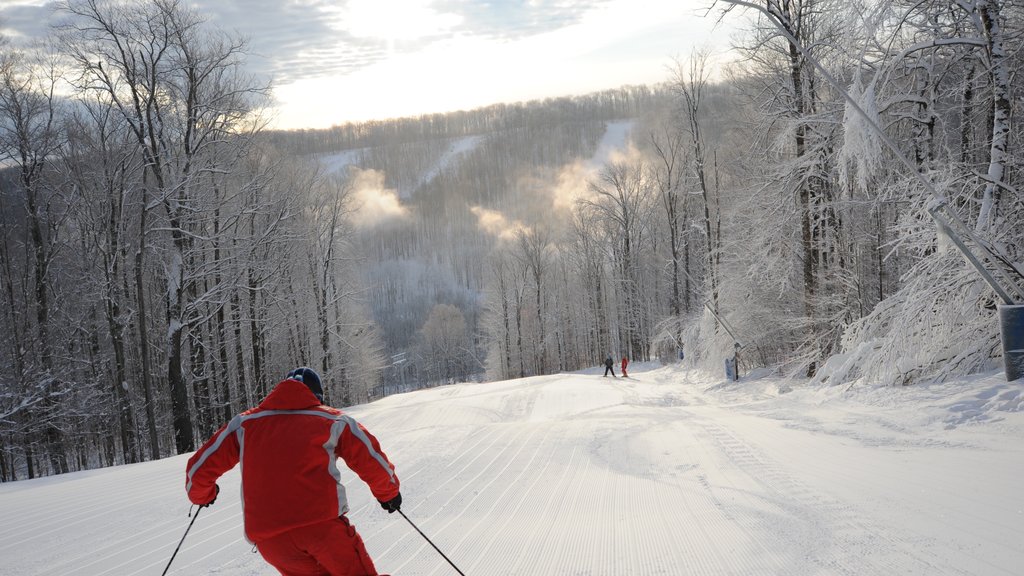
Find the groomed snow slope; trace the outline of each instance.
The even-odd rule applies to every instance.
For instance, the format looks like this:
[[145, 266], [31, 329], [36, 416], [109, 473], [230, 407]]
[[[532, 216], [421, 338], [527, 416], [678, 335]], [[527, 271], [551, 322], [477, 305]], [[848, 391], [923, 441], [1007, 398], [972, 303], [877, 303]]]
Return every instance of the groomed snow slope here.
[[[820, 575], [1019, 575], [1024, 573], [1024, 385], [1003, 383], [997, 375], [954, 384], [902, 389], [798, 389], [780, 395], [778, 382], [763, 380], [724, 385], [712, 378], [677, 368], [638, 369], [626, 380], [601, 377], [599, 372], [541, 377], [496, 383], [450, 386], [392, 397], [348, 411], [378, 436], [401, 476], [404, 510], [469, 576]], [[0, 575], [160, 575], [189, 521], [183, 489], [186, 455], [161, 461], [0, 485]], [[221, 479], [218, 503], [201, 513], [172, 567], [171, 574], [274, 575], [242, 537], [237, 469]], [[346, 469], [353, 518], [380, 570], [400, 576], [455, 574], [399, 515], [387, 515]]]

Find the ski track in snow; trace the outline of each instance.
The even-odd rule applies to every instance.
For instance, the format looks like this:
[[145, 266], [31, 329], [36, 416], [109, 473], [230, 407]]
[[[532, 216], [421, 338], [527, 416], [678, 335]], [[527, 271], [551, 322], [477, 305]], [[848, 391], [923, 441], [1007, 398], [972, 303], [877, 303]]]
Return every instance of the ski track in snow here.
[[[658, 369], [640, 364], [627, 379], [602, 378], [597, 370], [495, 383], [448, 386], [395, 396], [348, 410], [379, 438], [401, 477], [405, 513], [468, 575], [634, 576], [681, 575], [891, 576], [896, 574], [970, 576], [1018, 576], [1024, 563], [1024, 514], [1019, 485], [1024, 473], [1024, 413], [1003, 401], [998, 417], [961, 418], [963, 405], [982, 407], [993, 398], [1019, 398], [1021, 383], [964, 392], [964, 399], [942, 399], [943, 390], [899, 391], [903, 398], [886, 406], [859, 403], [856, 398], [824, 399], [813, 392], [771, 396], [750, 391], [765, 387], [754, 382], [725, 386], [708, 377], [671, 367]], [[0, 485], [0, 575], [120, 576], [160, 574], [190, 521], [184, 490], [185, 455], [159, 461]], [[169, 574], [275, 575], [243, 538], [237, 468], [219, 481], [222, 490], [215, 505], [201, 511]], [[351, 506], [350, 515], [381, 571], [401, 576], [455, 573], [399, 515], [387, 515], [354, 475], [342, 466]]]

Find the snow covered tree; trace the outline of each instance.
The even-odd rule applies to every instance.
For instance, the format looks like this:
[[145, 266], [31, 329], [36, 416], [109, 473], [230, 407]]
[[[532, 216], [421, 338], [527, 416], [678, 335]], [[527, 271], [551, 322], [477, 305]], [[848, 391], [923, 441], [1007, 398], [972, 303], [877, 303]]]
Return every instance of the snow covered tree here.
[[[104, 101], [80, 101], [78, 111], [67, 121], [68, 142], [59, 167], [68, 179], [75, 182], [84, 201], [72, 217], [82, 234], [83, 252], [95, 258], [94, 269], [100, 273], [85, 272], [99, 284], [97, 298], [102, 304], [106, 335], [110, 343], [112, 371], [102, 374], [109, 382], [117, 407], [117, 417], [123, 462], [136, 462], [142, 459], [140, 443], [131, 391], [133, 380], [129, 378], [131, 295], [129, 288], [128, 255], [133, 210], [132, 203], [138, 201], [132, 194], [141, 172], [140, 155], [129, 139], [120, 119]], [[148, 397], [145, 402], [148, 411], [147, 426], [152, 457], [158, 457], [159, 444], [152, 399]]]
[[[38, 425], [45, 434], [45, 449], [53, 472], [66, 472], [70, 469], [62, 431], [58, 425], [59, 398], [63, 393], [62, 380], [55, 364], [56, 336], [52, 324], [53, 266], [61, 241], [59, 230], [73, 200], [53, 178], [46, 178], [50, 165], [63, 143], [60, 105], [55, 90], [60, 75], [54, 60], [31, 57], [18, 51], [0, 55], [0, 159], [13, 165], [18, 174], [10, 202], [19, 202], [24, 223], [21, 233], [28, 252], [24, 267], [31, 293], [24, 293], [23, 304], [35, 313], [20, 331], [15, 320], [13, 339], [17, 348], [14, 352], [16, 385], [25, 386], [22, 407], [32, 406], [30, 430]], [[9, 249], [5, 247], [5, 273], [12, 274]], [[8, 281], [7, 288], [13, 313], [14, 286]]]
[[189, 408], [188, 379], [185, 370], [190, 332], [201, 320], [201, 300], [208, 296], [200, 291], [205, 272], [203, 224], [210, 205], [196, 204], [207, 198], [205, 176], [215, 171], [228, 171], [244, 149], [251, 110], [262, 89], [241, 72], [240, 65], [245, 55], [245, 43], [204, 27], [201, 17], [178, 0], [155, 0], [142, 4], [108, 3], [95, 0], [74, 0], [63, 3], [62, 10], [72, 18], [63, 28], [63, 38], [79, 71], [78, 88], [103, 93], [128, 124], [143, 158], [146, 173], [144, 181], [153, 202], [163, 208], [161, 229], [168, 239], [164, 264], [167, 311], [167, 377], [172, 399], [176, 452], [185, 452], [195, 448]]
[[528, 231], [520, 230], [516, 236], [516, 256], [520, 261], [520, 265], [532, 283], [533, 294], [531, 322], [533, 332], [528, 339], [533, 347], [530, 363], [534, 373], [545, 374], [550, 372], [548, 348], [550, 344], [547, 335], [550, 331], [547, 309], [547, 294], [551, 292], [548, 279], [551, 267], [551, 242], [549, 233], [544, 228], [536, 227]]
[[692, 172], [696, 179], [703, 204], [703, 228], [705, 245], [704, 282], [707, 297], [714, 311], [718, 311], [719, 289], [718, 266], [720, 259], [720, 245], [721, 217], [718, 210], [717, 175], [709, 170], [707, 145], [702, 131], [703, 117], [702, 103], [710, 71], [706, 68], [709, 56], [706, 52], [695, 52], [686, 64], [678, 62], [673, 74], [672, 87], [682, 109], [681, 115], [685, 120], [685, 130], [689, 135], [692, 164]]
[[663, 129], [660, 133], [651, 133], [652, 161], [652, 175], [664, 213], [665, 223], [669, 239], [668, 252], [671, 265], [670, 290], [670, 307], [671, 317], [679, 318], [684, 311], [689, 312], [691, 304], [691, 291], [688, 268], [689, 246], [685, 239], [688, 227], [687, 208], [688, 193], [684, 188], [689, 160], [684, 148], [683, 132], [672, 127]]
[[590, 188], [595, 199], [582, 201], [582, 207], [591, 211], [606, 229], [607, 249], [612, 258], [616, 290], [619, 296], [617, 306], [621, 350], [633, 358], [646, 359], [649, 354], [651, 324], [643, 290], [645, 283], [641, 275], [646, 256], [643, 250], [647, 237], [654, 196], [646, 164], [642, 161], [623, 160], [606, 165]]
[[[977, 251], [994, 254], [985, 265], [1006, 269], [1005, 281], [1024, 285], [1024, 274], [1012, 264], [1020, 236], [1020, 218], [998, 216], [1015, 210], [1003, 200], [1014, 188], [1005, 184], [1018, 167], [1010, 161], [1012, 104], [1004, 74], [1020, 65], [1002, 44], [1020, 33], [1021, 12], [1001, 2], [920, 2], [848, 7], [841, 34], [821, 12], [799, 12], [812, 3], [732, 1], [728, 4], [758, 8], [768, 29], [784, 35], [791, 61], [812, 64], [833, 86], [817, 88], [816, 108], [804, 108], [801, 116], [813, 131], [803, 133], [805, 146], [817, 142], [822, 178], [812, 189], [815, 219], [824, 235], [811, 237], [816, 248], [811, 285], [821, 288], [813, 300], [815, 339], [824, 355], [836, 350], [843, 330], [842, 347], [851, 357], [849, 364], [871, 366], [869, 379], [891, 383], [904, 383], [981, 369], [997, 354], [998, 340], [992, 316], [994, 296], [977, 273], [944, 239], [946, 232], [932, 221], [936, 209], [944, 209], [969, 225], [956, 233], [969, 236]], [[844, 106], [841, 141], [819, 119], [835, 116], [840, 87], [852, 98]], [[861, 376], [842, 369], [833, 382]], [[762, 78], [767, 68], [759, 68], [750, 77]], [[812, 29], [797, 25], [802, 22], [816, 24]]]
[[432, 381], [444, 383], [463, 381], [467, 374], [466, 354], [469, 342], [466, 322], [462, 313], [457, 307], [446, 304], [438, 304], [431, 312], [421, 331], [424, 349], [423, 358], [428, 370], [433, 376]]

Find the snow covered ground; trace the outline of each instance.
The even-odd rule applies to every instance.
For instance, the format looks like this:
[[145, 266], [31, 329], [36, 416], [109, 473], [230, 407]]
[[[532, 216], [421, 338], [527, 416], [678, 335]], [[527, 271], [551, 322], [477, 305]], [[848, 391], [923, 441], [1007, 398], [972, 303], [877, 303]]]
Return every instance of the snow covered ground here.
[[[1024, 383], [1006, 384], [998, 374], [957, 383], [896, 389], [793, 388], [770, 379], [724, 384], [717, 378], [674, 367], [639, 366], [628, 379], [602, 378], [598, 371], [483, 384], [456, 385], [390, 397], [349, 411], [378, 436], [401, 476], [405, 512], [468, 576], [821, 575], [1021, 575], [1024, 563]], [[188, 524], [183, 455], [161, 461], [0, 485], [0, 575], [159, 575]], [[237, 469], [221, 479], [218, 503], [201, 513], [172, 567], [171, 574], [274, 575], [242, 537]], [[387, 515], [346, 469], [353, 518], [380, 570], [400, 576], [455, 574], [399, 515]]]

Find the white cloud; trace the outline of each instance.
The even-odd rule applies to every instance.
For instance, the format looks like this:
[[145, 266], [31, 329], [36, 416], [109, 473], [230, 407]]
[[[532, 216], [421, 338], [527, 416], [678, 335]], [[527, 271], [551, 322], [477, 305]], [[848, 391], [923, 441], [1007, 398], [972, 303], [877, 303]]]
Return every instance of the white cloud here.
[[447, 32], [462, 22], [462, 17], [456, 14], [439, 12], [432, 7], [433, 0], [350, 0], [347, 6], [335, 9], [340, 15], [339, 23], [345, 31], [357, 38], [378, 38], [390, 41], [403, 40], [412, 40]]

